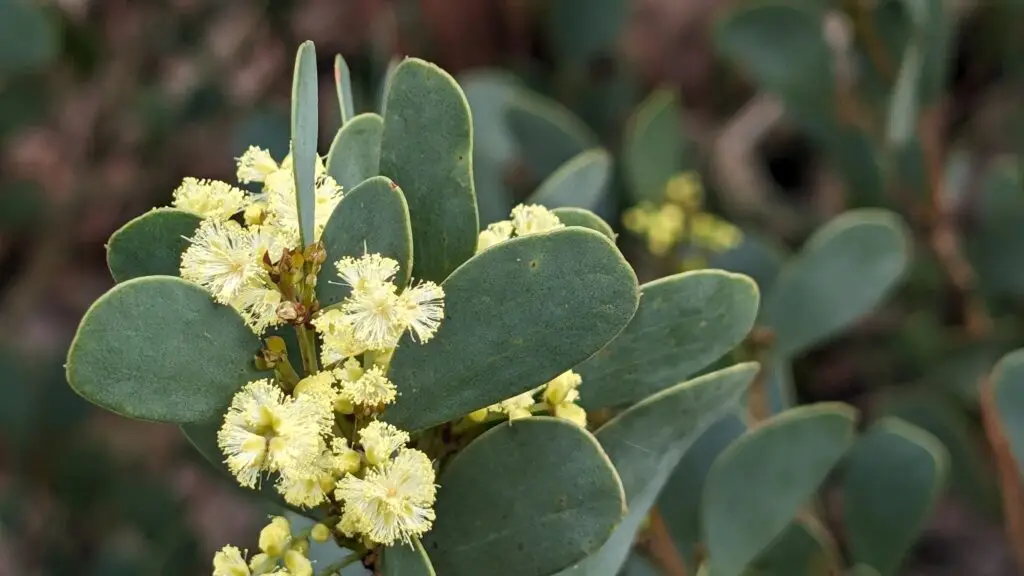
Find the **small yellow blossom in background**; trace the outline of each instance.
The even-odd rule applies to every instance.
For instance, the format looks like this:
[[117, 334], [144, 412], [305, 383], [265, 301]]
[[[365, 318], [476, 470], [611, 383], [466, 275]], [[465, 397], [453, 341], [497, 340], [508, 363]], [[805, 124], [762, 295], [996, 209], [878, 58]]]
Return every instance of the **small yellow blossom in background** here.
[[353, 380], [341, 379], [341, 389], [340, 394], [342, 399], [354, 406], [377, 408], [393, 403], [397, 395], [397, 390], [394, 384], [384, 375], [384, 371], [378, 365], [362, 372], [359, 377]]
[[580, 397], [578, 389], [582, 382], [582, 378], [574, 371], [570, 370], [558, 376], [543, 386], [523, 393], [488, 407], [474, 412], [467, 416], [471, 421], [482, 422], [486, 420], [488, 413], [496, 413], [507, 414], [510, 421], [530, 417], [533, 409], [536, 404], [535, 395], [542, 391], [541, 399], [553, 416], [571, 421], [582, 427], [586, 427], [586, 412], [574, 402]]
[[488, 410], [492, 412], [507, 414], [510, 420], [529, 418], [532, 414], [530, 410], [535, 403], [534, 396], [536, 390], [525, 392], [491, 406]]
[[250, 576], [250, 571], [241, 551], [236, 546], [225, 546], [213, 556], [213, 576]]
[[292, 537], [290, 525], [287, 519], [281, 516], [277, 516], [272, 518], [270, 523], [261, 530], [258, 543], [260, 550], [272, 557], [280, 557], [288, 547]]
[[173, 193], [172, 206], [191, 212], [201, 217], [219, 220], [226, 220], [239, 212], [243, 211], [250, 202], [246, 192], [225, 182], [187, 177]]
[[236, 176], [239, 182], [244, 183], [264, 182], [268, 176], [279, 170], [279, 166], [268, 150], [260, 148], [256, 146], [251, 146], [236, 160], [237, 168]]
[[318, 522], [312, 528], [310, 532], [310, 536], [314, 541], [322, 543], [327, 541], [330, 537], [330, 529], [325, 525]]
[[373, 421], [359, 431], [360, 444], [363, 449], [367, 462], [374, 466], [382, 466], [388, 463], [394, 453], [405, 445], [410, 439], [409, 435], [390, 424], [380, 421]]
[[338, 528], [343, 534], [361, 533], [374, 543], [391, 545], [397, 542], [410, 543], [411, 539], [429, 531], [435, 518], [435, 514], [432, 508], [436, 496], [435, 473], [429, 458], [418, 450], [404, 448], [391, 460], [384, 465], [369, 469], [362, 479], [350, 474], [338, 482], [335, 494], [338, 500], [344, 502], [344, 510]]
[[[649, 252], [657, 256], [665, 256], [683, 244], [702, 252], [721, 253], [736, 247], [742, 240], [742, 232], [734, 225], [710, 213], [703, 211], [703, 192], [698, 175], [694, 172], [674, 176], [666, 185], [666, 202], [659, 205], [645, 200], [624, 212], [623, 223], [626, 229], [645, 239]], [[703, 268], [705, 260], [703, 255], [687, 255], [682, 268], [687, 269]]]
[[510, 220], [502, 221], [491, 224], [478, 234], [477, 253], [504, 241], [510, 239], [514, 235], [518, 237], [555, 230], [565, 226], [553, 212], [540, 205], [518, 205], [511, 211]]

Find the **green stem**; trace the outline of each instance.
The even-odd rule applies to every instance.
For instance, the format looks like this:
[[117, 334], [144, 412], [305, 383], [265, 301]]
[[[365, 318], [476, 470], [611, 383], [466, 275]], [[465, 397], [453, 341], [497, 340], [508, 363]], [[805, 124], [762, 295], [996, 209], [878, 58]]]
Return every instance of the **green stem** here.
[[307, 376], [315, 373], [319, 370], [317, 356], [315, 332], [304, 325], [298, 325], [296, 329], [304, 371]]
[[341, 560], [327, 566], [322, 570], [317, 572], [317, 576], [327, 576], [339, 572], [348, 565], [352, 564], [361, 559], [361, 554], [357, 552], [353, 552], [353, 553]]
[[286, 354], [281, 359], [276, 362], [274, 368], [275, 374], [284, 387], [287, 392], [291, 391], [299, 381], [300, 377], [291, 364]]

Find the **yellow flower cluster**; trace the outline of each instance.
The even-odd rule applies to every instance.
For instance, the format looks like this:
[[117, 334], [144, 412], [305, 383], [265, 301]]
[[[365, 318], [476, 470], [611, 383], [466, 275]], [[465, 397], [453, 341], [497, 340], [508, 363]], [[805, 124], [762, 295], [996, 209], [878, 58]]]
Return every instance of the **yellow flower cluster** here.
[[444, 290], [434, 282], [423, 282], [400, 291], [400, 287], [393, 281], [400, 267], [395, 260], [375, 254], [370, 254], [357, 258], [346, 257], [335, 263], [343, 284], [351, 289], [350, 294], [340, 303], [326, 309], [311, 322], [322, 337], [324, 346], [323, 357], [326, 364], [333, 365], [345, 359], [368, 351], [387, 354], [396, 347], [401, 336], [408, 331], [421, 343], [430, 341], [444, 317]]
[[[283, 301], [282, 291], [272, 280], [267, 265], [277, 262], [286, 250], [300, 248], [294, 181], [290, 154], [279, 166], [266, 150], [251, 146], [237, 161], [239, 183], [263, 183], [260, 194], [251, 194], [224, 182], [186, 178], [174, 192], [172, 206], [195, 213], [204, 220], [189, 241], [190, 245], [182, 255], [180, 276], [209, 290], [217, 302], [234, 307], [257, 334], [283, 321], [279, 310]], [[322, 161], [318, 157], [316, 167], [316, 232], [318, 237], [331, 213], [342, 197], [341, 188], [325, 171]], [[245, 226], [231, 218], [243, 212]]]
[[644, 238], [651, 253], [657, 256], [665, 256], [683, 243], [703, 251], [715, 253], [730, 250], [742, 242], [742, 232], [732, 224], [702, 210], [703, 192], [698, 176], [694, 173], [686, 173], [672, 178], [666, 185], [666, 202], [660, 204], [644, 201], [626, 211], [623, 217], [623, 223], [628, 230]]
[[[306, 536], [294, 534], [286, 517], [276, 516], [261, 531], [258, 544], [261, 552], [255, 555], [247, 562], [245, 558], [246, 554], [235, 546], [225, 546], [213, 557], [213, 576], [240, 576], [269, 575], [312, 576], [314, 567], [308, 557], [309, 542]], [[324, 528], [320, 523], [312, 528], [314, 538], [318, 528]]]
[[[582, 376], [571, 370], [561, 374], [544, 385], [469, 414], [469, 420], [480, 422], [486, 420], [491, 413], [506, 414], [511, 421], [532, 416], [535, 409], [546, 410], [555, 416], [572, 422], [582, 427], [586, 427], [587, 421], [586, 411], [576, 403], [580, 396], [578, 389], [582, 382]], [[541, 392], [541, 399], [538, 403], [534, 397]]]
[[494, 245], [509, 239], [514, 236], [524, 236], [548, 231], [564, 227], [556, 215], [545, 207], [538, 205], [517, 205], [511, 212], [510, 219], [491, 224], [478, 235], [477, 253]]

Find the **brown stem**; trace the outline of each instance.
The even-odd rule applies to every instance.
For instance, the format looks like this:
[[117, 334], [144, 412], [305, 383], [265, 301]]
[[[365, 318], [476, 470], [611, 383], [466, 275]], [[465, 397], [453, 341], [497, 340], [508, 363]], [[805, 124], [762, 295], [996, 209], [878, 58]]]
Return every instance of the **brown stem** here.
[[649, 523], [648, 536], [645, 542], [646, 550], [650, 557], [661, 568], [663, 576], [686, 576], [687, 572], [685, 561], [677, 549], [656, 506], [649, 512]]
[[984, 301], [978, 293], [976, 276], [972, 267], [963, 254], [955, 221], [955, 214], [950, 206], [943, 188], [943, 152], [941, 143], [943, 116], [942, 106], [934, 106], [922, 113], [918, 126], [918, 132], [930, 193], [929, 209], [926, 222], [928, 226], [930, 246], [953, 286], [963, 300], [965, 329], [971, 337], [982, 338], [992, 330], [992, 321]]
[[994, 392], [990, 379], [986, 377], [979, 383], [981, 415], [986, 437], [991, 447], [996, 465], [1001, 489], [1006, 533], [1019, 567], [1024, 569], [1024, 488], [1021, 484], [1015, 460], [996, 414]]
[[748, 410], [751, 424], [755, 424], [769, 418], [772, 414], [767, 386], [768, 375], [771, 368], [771, 348], [773, 340], [773, 335], [770, 329], [758, 326], [753, 329], [748, 339], [749, 344], [753, 350], [752, 357], [760, 363], [760, 368], [751, 385], [748, 403]]

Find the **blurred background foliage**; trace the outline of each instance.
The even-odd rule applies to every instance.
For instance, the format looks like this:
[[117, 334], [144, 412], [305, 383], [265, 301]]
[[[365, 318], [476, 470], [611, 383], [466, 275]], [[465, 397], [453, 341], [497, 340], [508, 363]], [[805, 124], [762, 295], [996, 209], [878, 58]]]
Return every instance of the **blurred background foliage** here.
[[[474, 113], [475, 171], [482, 223], [500, 220], [564, 162], [593, 147], [608, 149], [614, 167], [605, 195], [581, 200], [614, 224], [628, 207], [651, 195], [629, 167], [667, 156], [674, 172], [697, 171], [704, 184], [703, 208], [744, 228], [744, 242], [711, 264], [741, 270], [770, 283], [782, 254], [797, 249], [814, 229], [849, 207], [886, 207], [902, 213], [915, 232], [914, 268], [893, 299], [853, 329], [794, 359], [793, 390], [800, 401], [843, 400], [874, 417], [894, 414], [935, 434], [951, 453], [950, 484], [906, 567], [906, 574], [1013, 575], [1014, 511], [1003, 506], [1000, 493], [1020, 494], [1019, 476], [999, 474], [1000, 439], [984, 433], [979, 383], [1002, 353], [1024, 343], [1024, 259], [1024, 196], [1021, 181], [1024, 2], [1015, 0], [253, 0], [129, 2], [125, 0], [0, 0], [0, 362], [0, 574], [203, 574], [213, 549], [254, 535], [264, 513], [253, 500], [216, 476], [183, 441], [175, 428], [125, 420], [86, 405], [67, 388], [61, 363], [80, 314], [110, 284], [102, 245], [114, 228], [168, 199], [184, 175], [232, 180], [232, 159], [251, 143], [268, 147], [280, 158], [287, 149], [291, 54], [302, 39], [315, 40], [321, 59], [322, 152], [339, 126], [332, 54], [343, 53], [351, 69], [356, 112], [376, 110], [390, 61], [407, 54], [432, 60], [460, 78]], [[617, 225], [621, 246], [645, 281], [677, 270]], [[638, 105], [661, 105], [646, 153], [624, 150]], [[838, 524], [842, 507], [826, 498], [829, 519]]]

